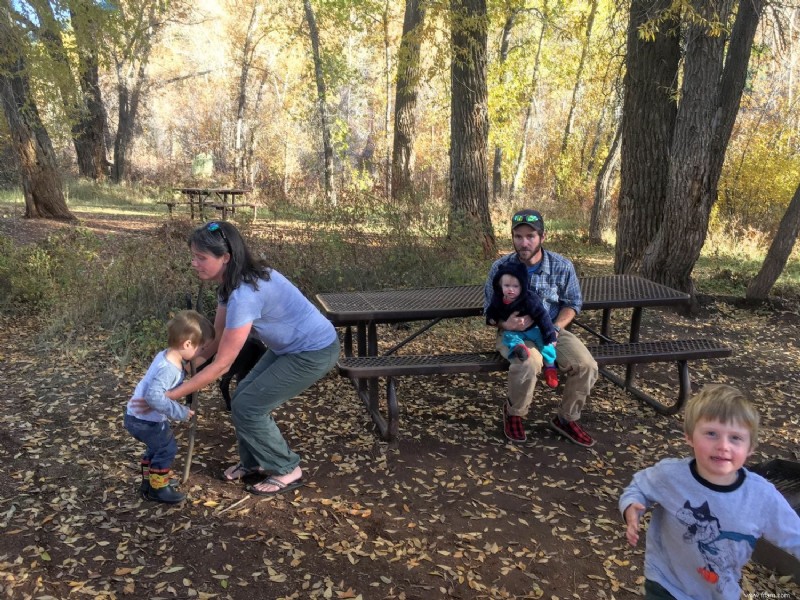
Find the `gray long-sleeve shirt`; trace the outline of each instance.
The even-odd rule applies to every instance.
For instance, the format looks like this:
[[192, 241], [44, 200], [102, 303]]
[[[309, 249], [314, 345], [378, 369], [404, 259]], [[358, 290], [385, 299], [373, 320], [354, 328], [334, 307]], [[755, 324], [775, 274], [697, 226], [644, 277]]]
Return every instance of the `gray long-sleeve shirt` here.
[[[143, 378], [139, 381], [132, 396], [127, 405], [127, 413], [143, 420], [159, 422], [166, 420], [184, 421], [188, 419], [188, 407], [164, 396], [166, 392], [182, 383], [184, 376], [183, 370], [167, 360], [166, 355], [167, 350], [163, 350], [155, 357]], [[153, 411], [146, 414], [138, 414], [131, 408], [131, 400], [144, 398]]]
[[662, 585], [678, 600], [739, 600], [741, 592], [739, 584], [742, 568], [750, 558], [757, 538], [763, 537], [775, 545], [800, 558], [800, 518], [772, 483], [759, 475], [742, 468], [736, 483], [729, 486], [719, 486], [704, 480], [697, 472], [693, 458], [664, 460], [635, 474], [631, 483], [623, 492], [618, 503], [622, 514], [631, 503], [638, 502], [654, 511], [646, 534], [645, 577]]

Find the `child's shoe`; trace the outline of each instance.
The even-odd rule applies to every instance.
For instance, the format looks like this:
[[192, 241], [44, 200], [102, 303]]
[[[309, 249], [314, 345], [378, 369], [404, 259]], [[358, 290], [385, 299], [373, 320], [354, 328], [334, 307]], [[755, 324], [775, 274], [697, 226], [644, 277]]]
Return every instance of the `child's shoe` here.
[[147, 499], [153, 501], [170, 504], [176, 504], [182, 502], [186, 499], [186, 494], [177, 491], [171, 486], [169, 485], [162, 488], [154, 489], [151, 487], [147, 495]]
[[154, 469], [150, 468], [150, 485], [145, 499], [170, 504], [176, 504], [186, 500], [186, 494], [177, 491], [170, 483], [170, 469]]
[[530, 357], [530, 353], [528, 349], [524, 343], [520, 343], [515, 346], [512, 351], [512, 354], [521, 361], [525, 361]]
[[556, 388], [558, 385], [558, 374], [556, 366], [545, 366], [543, 370], [543, 374], [544, 380], [547, 386], [551, 388]]

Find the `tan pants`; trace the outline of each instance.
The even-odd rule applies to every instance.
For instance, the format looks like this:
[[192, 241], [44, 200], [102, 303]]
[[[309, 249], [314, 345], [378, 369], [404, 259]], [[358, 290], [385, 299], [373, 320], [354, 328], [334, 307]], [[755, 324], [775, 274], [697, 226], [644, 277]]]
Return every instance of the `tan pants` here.
[[[587, 398], [598, 377], [598, 367], [594, 359], [580, 339], [568, 331], [562, 330], [559, 334], [556, 350], [560, 377], [566, 377], [562, 402], [557, 415], [568, 421], [575, 421], [579, 419]], [[543, 366], [542, 356], [531, 341], [525, 341], [531, 355], [525, 362], [511, 356], [508, 377], [508, 395], [510, 407], [507, 414], [523, 417], [527, 416], [532, 400], [537, 378]], [[496, 338], [496, 349], [508, 359], [510, 350], [502, 341], [502, 330]]]

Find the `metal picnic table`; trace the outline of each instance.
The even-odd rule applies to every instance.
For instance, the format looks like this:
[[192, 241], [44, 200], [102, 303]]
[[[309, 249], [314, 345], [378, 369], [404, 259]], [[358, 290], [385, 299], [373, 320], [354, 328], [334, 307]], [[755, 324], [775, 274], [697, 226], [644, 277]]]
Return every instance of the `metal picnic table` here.
[[[409, 289], [320, 293], [316, 298], [324, 314], [338, 327], [344, 327], [344, 358], [339, 361], [339, 372], [351, 378], [361, 399], [365, 404], [385, 439], [392, 439], [397, 430], [398, 406], [393, 380], [394, 376], [465, 372], [488, 372], [507, 368], [508, 363], [495, 352], [425, 355], [394, 355], [398, 350], [444, 319], [475, 317], [483, 315], [484, 285], [467, 285]], [[595, 337], [600, 344], [588, 347], [598, 362], [601, 374], [663, 414], [674, 414], [686, 400], [691, 390], [687, 360], [729, 356], [731, 349], [710, 340], [665, 340], [639, 343], [643, 308], [685, 305], [691, 300], [688, 294], [635, 275], [606, 275], [580, 278], [584, 311], [602, 310], [602, 318], [599, 332], [577, 319], [572, 322]], [[666, 405], [635, 385], [636, 364], [674, 361], [678, 367], [680, 390], [674, 405]], [[429, 321], [401, 341], [379, 355], [378, 324]], [[621, 343], [611, 337], [611, 314], [614, 309], [631, 309], [627, 341]], [[388, 423], [379, 413], [379, 376], [387, 376]], [[624, 379], [605, 367], [612, 364], [626, 365]]]

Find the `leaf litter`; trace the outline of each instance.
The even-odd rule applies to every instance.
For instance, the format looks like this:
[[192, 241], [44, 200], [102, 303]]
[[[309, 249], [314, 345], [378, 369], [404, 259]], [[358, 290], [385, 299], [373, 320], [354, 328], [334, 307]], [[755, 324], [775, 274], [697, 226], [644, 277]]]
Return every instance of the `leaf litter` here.
[[[558, 404], [558, 394], [539, 387], [527, 423], [529, 442], [518, 447], [505, 443], [498, 423], [505, 382], [501, 374], [400, 379], [401, 439], [393, 446], [380, 441], [349, 383], [333, 374], [278, 411], [276, 418], [291, 445], [302, 457], [309, 485], [275, 498], [251, 498], [240, 486], [219, 481], [217, 473], [237, 460], [234, 431], [216, 390], [204, 390], [191, 476], [183, 486], [190, 498], [181, 508], [144, 503], [136, 496], [140, 447], [121, 427], [122, 410], [142, 365], [116, 371], [103, 355], [88, 355], [80, 362], [37, 354], [35, 323], [2, 317], [0, 321], [0, 375], [5, 383], [0, 433], [7, 472], [0, 485], [0, 597], [29, 599], [68, 598], [421, 598], [637, 598], [643, 582], [643, 547], [629, 548], [615, 504], [633, 472], [662, 458], [685, 454], [680, 417], [660, 417], [603, 380], [595, 388], [581, 421], [600, 441], [589, 451], [566, 443], [548, 432], [545, 421]], [[763, 415], [763, 440], [751, 462], [800, 456], [800, 437], [794, 404], [800, 393], [795, 369], [800, 360], [797, 340], [786, 344], [786, 331], [797, 331], [798, 317], [790, 313], [755, 315], [734, 309], [707, 314], [702, 334], [724, 339], [735, 348], [733, 358], [692, 365], [694, 385], [720, 380], [747, 389]], [[800, 597], [798, 584], [752, 563], [746, 569], [742, 588], [751, 595]], [[490, 343], [476, 325], [467, 323], [441, 326], [421, 343], [420, 353], [450, 347], [453, 339]], [[697, 327], [697, 321], [653, 310], [646, 325], [676, 332]], [[179, 455], [174, 471], [182, 473], [188, 429], [178, 424]], [[670, 393], [669, 375], [655, 372], [652, 390]], [[387, 346], [402, 335], [387, 327], [381, 333]]]

